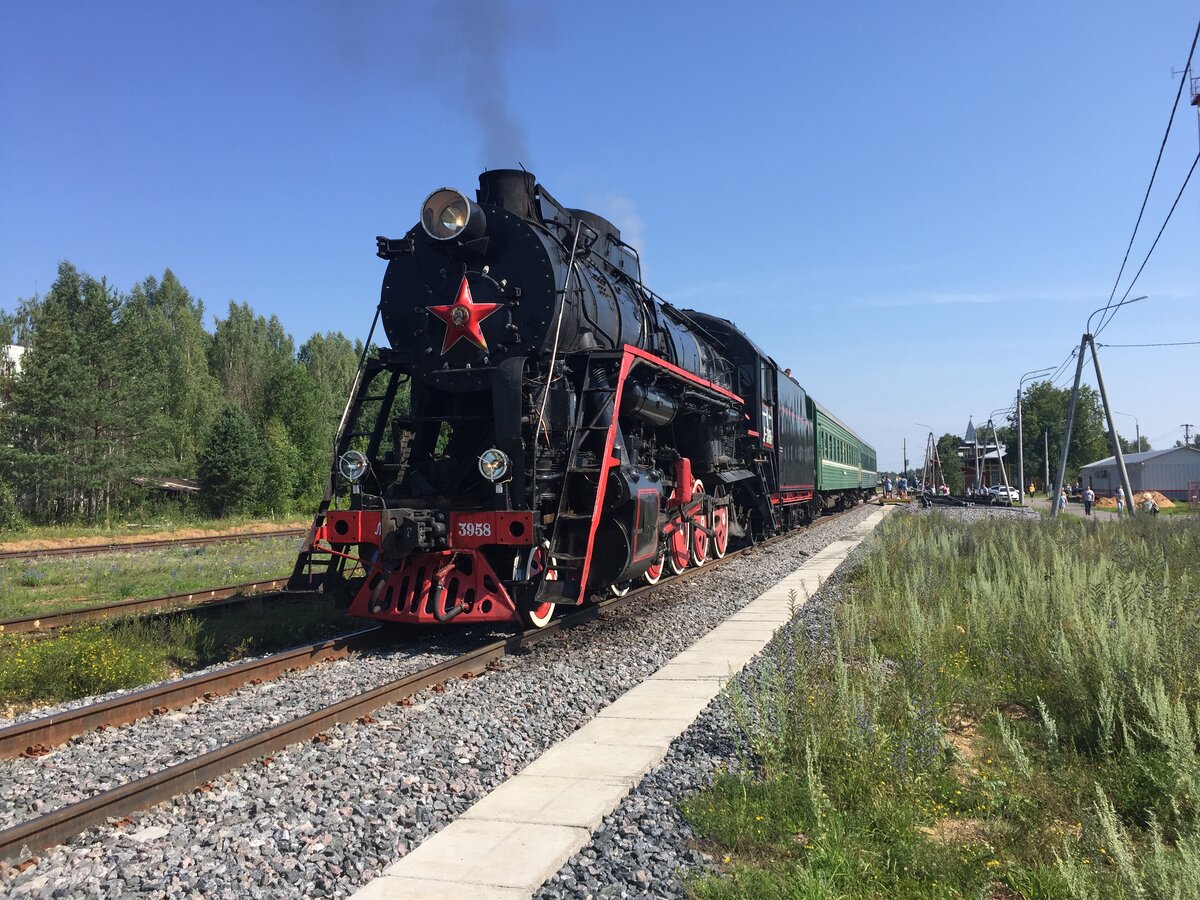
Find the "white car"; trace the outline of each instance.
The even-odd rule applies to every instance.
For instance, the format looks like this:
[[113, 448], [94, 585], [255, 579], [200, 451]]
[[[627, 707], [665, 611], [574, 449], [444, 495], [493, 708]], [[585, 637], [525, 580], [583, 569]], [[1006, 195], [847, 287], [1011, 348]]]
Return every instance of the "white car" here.
[[1015, 503], [1020, 501], [1020, 495], [1016, 488], [1001, 485], [994, 485], [989, 488], [989, 492], [993, 497]]

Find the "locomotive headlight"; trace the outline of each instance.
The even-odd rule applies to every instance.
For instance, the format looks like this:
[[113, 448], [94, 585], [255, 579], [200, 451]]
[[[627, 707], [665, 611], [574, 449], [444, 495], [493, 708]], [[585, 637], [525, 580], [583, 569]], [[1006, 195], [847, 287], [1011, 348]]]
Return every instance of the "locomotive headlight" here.
[[479, 469], [484, 478], [492, 482], [496, 482], [503, 478], [509, 468], [509, 459], [504, 452], [495, 447], [484, 452], [479, 458]]
[[423, 204], [421, 216], [422, 225], [427, 234], [435, 240], [444, 241], [457, 238], [472, 239], [483, 235], [485, 223], [483, 211], [459, 191], [449, 188], [442, 188], [432, 193]]
[[357, 483], [367, 471], [369, 465], [366, 455], [356, 450], [349, 450], [340, 457], [338, 464], [339, 471], [344, 478], [352, 484]]

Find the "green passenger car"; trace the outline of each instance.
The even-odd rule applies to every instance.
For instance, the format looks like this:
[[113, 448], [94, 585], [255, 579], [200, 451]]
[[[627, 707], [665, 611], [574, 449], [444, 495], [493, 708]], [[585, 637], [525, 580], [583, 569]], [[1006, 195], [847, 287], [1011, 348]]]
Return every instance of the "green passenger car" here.
[[874, 494], [878, 483], [878, 476], [875, 450], [864, 442], [849, 428], [809, 395], [807, 399], [809, 417], [815, 424], [816, 460], [816, 490], [825, 508], [849, 506]]

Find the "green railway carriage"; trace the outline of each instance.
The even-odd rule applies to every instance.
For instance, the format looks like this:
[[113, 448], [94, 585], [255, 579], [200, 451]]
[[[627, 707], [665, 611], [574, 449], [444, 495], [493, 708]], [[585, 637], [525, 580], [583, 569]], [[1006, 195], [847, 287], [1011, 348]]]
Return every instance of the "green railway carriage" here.
[[824, 507], [845, 506], [858, 502], [874, 494], [878, 483], [876, 452], [842, 422], [809, 395], [807, 400], [809, 419], [815, 423], [816, 491]]

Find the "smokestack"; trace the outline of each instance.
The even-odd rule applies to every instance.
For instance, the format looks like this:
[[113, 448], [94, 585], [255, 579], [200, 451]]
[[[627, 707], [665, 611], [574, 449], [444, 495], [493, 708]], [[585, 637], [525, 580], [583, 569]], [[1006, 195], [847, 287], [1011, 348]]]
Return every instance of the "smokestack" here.
[[499, 206], [522, 218], [532, 220], [540, 220], [540, 214], [535, 198], [535, 178], [533, 174], [523, 170], [509, 169], [497, 169], [482, 173], [479, 177], [480, 188], [477, 195], [479, 203]]

